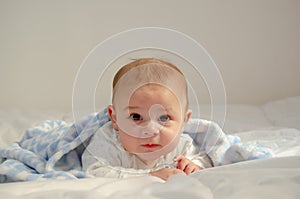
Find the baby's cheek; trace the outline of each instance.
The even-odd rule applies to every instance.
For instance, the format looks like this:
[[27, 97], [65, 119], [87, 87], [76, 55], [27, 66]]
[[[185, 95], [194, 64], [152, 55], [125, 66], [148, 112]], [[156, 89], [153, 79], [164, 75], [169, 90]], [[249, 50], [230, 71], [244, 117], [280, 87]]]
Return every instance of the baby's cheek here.
[[161, 142], [165, 143], [163, 144], [166, 145], [171, 143], [171, 142], [176, 140], [177, 136], [179, 135], [179, 131], [175, 129], [171, 128], [166, 128], [168, 129], [163, 129], [165, 130], [161, 132], [160, 135]]
[[137, 143], [136, 139], [130, 136], [123, 132], [120, 132], [120, 141], [124, 149], [130, 152], [132, 152], [136, 147]]

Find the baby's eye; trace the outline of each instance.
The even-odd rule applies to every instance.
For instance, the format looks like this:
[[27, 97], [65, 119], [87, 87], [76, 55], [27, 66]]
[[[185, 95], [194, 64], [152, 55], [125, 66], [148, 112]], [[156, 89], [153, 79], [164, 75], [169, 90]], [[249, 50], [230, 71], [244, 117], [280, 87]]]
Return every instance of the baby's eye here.
[[139, 121], [143, 119], [141, 115], [136, 113], [132, 113], [134, 114], [130, 114], [130, 118], [134, 121]]
[[166, 122], [170, 120], [170, 117], [167, 115], [163, 115], [159, 117], [159, 121], [164, 122]]

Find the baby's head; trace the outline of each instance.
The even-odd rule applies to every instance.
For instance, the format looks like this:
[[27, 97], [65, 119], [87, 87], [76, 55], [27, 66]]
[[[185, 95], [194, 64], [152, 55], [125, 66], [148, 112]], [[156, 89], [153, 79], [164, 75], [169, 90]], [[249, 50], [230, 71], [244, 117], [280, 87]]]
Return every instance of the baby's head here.
[[[184, 99], [181, 100], [184, 100], [182, 105], [187, 109], [188, 107], [188, 103], [187, 84], [184, 76], [182, 72], [174, 65], [168, 62], [162, 60], [150, 58], [142, 58], [144, 59], [139, 59], [128, 64], [122, 67], [116, 74], [113, 80], [113, 95], [112, 100], [113, 104], [116, 104], [115, 101], [116, 92], [120, 89], [122, 90], [124, 87], [128, 87], [128, 83], [135, 83], [135, 90], [139, 87], [146, 86], [152, 84], [159, 84], [166, 87], [170, 86], [172, 83], [171, 87], [175, 87], [179, 86], [182, 92], [179, 97]], [[123, 79], [123, 83], [118, 83], [121, 78]], [[127, 80], [126, 82], [125, 74], [127, 74]]]
[[124, 66], [118, 71], [113, 80], [113, 91], [112, 106], [107, 107], [114, 129], [119, 132], [120, 140], [123, 147], [130, 153], [136, 154], [144, 160], [156, 159], [160, 156], [168, 153], [176, 147], [179, 138], [185, 124], [190, 117], [191, 113], [188, 109], [188, 105], [187, 84], [183, 74], [177, 67], [167, 62], [161, 60], [148, 58], [150, 59], [139, 59]]

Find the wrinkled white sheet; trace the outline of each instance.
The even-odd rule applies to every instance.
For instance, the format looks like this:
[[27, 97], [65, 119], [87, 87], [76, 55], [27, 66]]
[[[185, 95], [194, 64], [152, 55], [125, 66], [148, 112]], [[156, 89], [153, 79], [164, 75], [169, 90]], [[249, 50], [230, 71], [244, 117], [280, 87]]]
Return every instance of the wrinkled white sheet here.
[[213, 194], [215, 199], [242, 199], [264, 199], [268, 198], [273, 199], [280, 199], [285, 198], [294, 199], [298, 199], [300, 195], [300, 156], [296, 156], [292, 157], [281, 157], [264, 160], [258, 160], [240, 163], [217, 168], [209, 169], [204, 172], [199, 172], [192, 175], [201, 182], [210, 189]]
[[275, 128], [277, 129], [272, 129], [258, 130], [239, 133], [235, 134], [240, 137], [242, 142], [245, 143], [250, 142], [248, 143], [253, 143], [270, 147], [274, 152], [276, 157], [293, 156], [300, 155], [300, 131], [296, 129], [288, 128]]
[[155, 177], [143, 177], [119, 180], [106, 178], [97, 178], [77, 180], [55, 180], [0, 184], [0, 195], [4, 198], [13, 198], [17, 199], [34, 198], [56, 199], [63, 198], [81, 199], [82, 198], [92, 199], [97, 198], [141, 198], [145, 199], [162, 198], [184, 198], [222, 199], [227, 198], [236, 199], [255, 198], [257, 199], [264, 198], [280, 199], [285, 198], [298, 199], [300, 195], [300, 151], [299, 147], [300, 131], [286, 128], [286, 129], [252, 131], [238, 134], [246, 142], [256, 142], [268, 145], [276, 150], [277, 157], [271, 159], [247, 161], [234, 164], [202, 170], [189, 176], [181, 175], [175, 175], [165, 182]]
[[203, 170], [190, 176], [180, 175], [171, 176], [166, 182], [154, 177], [142, 177], [120, 180], [103, 178], [99, 178], [61, 181], [55, 180], [5, 184], [0, 185], [0, 197], [7, 198], [23, 199], [28, 198], [36, 199], [41, 198], [48, 199], [57, 198], [55, 199], [66, 198], [79, 199], [84, 198], [88, 199], [105, 198], [126, 199], [141, 198], [145, 199], [164, 198], [180, 199], [184, 198], [195, 199], [242, 199], [254, 199], [263, 199], [267, 198], [278, 199], [286, 198], [293, 199], [298, 199], [300, 194], [300, 156], [296, 157], [283, 157], [266, 160], [257, 160]]

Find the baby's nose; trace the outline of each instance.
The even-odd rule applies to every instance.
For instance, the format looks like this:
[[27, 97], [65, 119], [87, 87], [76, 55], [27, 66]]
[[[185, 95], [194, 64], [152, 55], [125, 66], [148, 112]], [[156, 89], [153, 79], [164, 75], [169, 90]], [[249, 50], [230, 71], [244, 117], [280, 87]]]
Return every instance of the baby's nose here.
[[159, 130], [157, 129], [144, 129], [143, 131], [143, 135], [146, 137], [151, 137], [155, 136], [159, 134]]
[[152, 137], [158, 135], [160, 131], [160, 125], [155, 123], [156, 122], [152, 122], [152, 121], [147, 124], [149, 125], [144, 126], [142, 130], [142, 133], [143, 137]]

